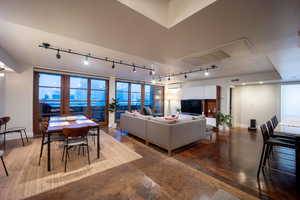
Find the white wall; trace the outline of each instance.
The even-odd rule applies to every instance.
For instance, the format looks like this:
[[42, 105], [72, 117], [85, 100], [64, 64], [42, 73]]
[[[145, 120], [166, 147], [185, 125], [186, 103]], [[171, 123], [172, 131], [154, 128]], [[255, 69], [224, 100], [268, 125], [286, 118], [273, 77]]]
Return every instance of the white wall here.
[[0, 77], [0, 116], [3, 116], [4, 115], [4, 111], [5, 97], [5, 86], [4, 88], [5, 81], [5, 77]]
[[233, 110], [233, 125], [240, 127], [248, 127], [250, 123], [250, 119], [256, 119], [258, 126], [263, 123], [270, 119], [272, 116], [276, 115], [280, 120], [280, 110], [281, 92], [279, 84], [268, 84], [264, 85], [259, 85], [239, 86], [234, 88], [233, 91], [232, 112]]
[[[4, 95], [5, 96], [4, 111], [3, 115], [10, 116], [12, 120], [8, 123], [8, 127], [13, 126], [15, 127], [18, 126], [26, 127], [28, 136], [33, 136], [32, 130], [33, 118], [33, 67], [26, 67], [24, 71], [20, 73], [10, 72], [6, 73], [4, 83], [5, 90]], [[9, 139], [19, 137], [18, 133], [14, 135], [10, 134], [6, 137]]]
[[[189, 81], [181, 84], [181, 86], [176, 93], [178, 95], [176, 99], [178, 99], [171, 102], [171, 106], [169, 106], [169, 101], [167, 100], [168, 92], [170, 90], [166, 90], [165, 113], [168, 114], [172, 113], [170, 114], [176, 113], [176, 108], [180, 107], [180, 98], [182, 91], [186, 88], [201, 86], [214, 85], [219, 85], [221, 88], [221, 112], [225, 113], [229, 113], [229, 109], [230, 87], [232, 84], [231, 80], [234, 79], [240, 79], [239, 83], [246, 82], [255, 82], [271, 80], [277, 80], [279, 75], [275, 72], [261, 72], [263, 73], [258, 73], [246, 75], [216, 79], [203, 80], [195, 81]], [[238, 119], [242, 117], [239, 116], [239, 112], [237, 112], [232, 115], [237, 115]], [[243, 116], [242, 115], [243, 123], [248, 120]], [[280, 101], [280, 96], [278, 98]], [[280, 111], [280, 106], [279, 109]], [[247, 124], [250, 122], [246, 123]]]

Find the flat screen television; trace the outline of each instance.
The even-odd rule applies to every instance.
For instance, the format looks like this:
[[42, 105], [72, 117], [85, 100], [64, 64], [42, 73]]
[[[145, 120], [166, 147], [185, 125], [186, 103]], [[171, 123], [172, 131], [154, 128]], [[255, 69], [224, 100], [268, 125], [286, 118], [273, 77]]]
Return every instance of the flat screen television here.
[[181, 112], [184, 113], [194, 114], [198, 115], [202, 114], [202, 100], [194, 100], [190, 99], [192, 100], [181, 100]]

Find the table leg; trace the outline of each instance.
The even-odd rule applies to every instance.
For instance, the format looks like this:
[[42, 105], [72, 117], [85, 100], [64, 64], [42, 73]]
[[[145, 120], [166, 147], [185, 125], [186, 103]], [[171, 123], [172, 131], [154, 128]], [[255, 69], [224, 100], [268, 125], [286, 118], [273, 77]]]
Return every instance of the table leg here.
[[48, 139], [47, 148], [47, 163], [48, 171], [51, 171], [51, 151], [50, 144], [51, 146], [50, 138], [50, 134], [47, 134]]
[[100, 158], [100, 128], [98, 125], [97, 132], [97, 158]]

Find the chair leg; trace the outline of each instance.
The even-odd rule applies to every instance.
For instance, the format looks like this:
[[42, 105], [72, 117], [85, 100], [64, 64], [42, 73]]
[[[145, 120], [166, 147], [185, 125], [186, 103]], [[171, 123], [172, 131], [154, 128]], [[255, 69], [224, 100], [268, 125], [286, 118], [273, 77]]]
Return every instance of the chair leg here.
[[86, 138], [87, 144], [87, 151], [89, 166], [90, 164], [90, 153], [89, 155], [90, 151], [89, 153], [89, 147], [88, 138]]
[[25, 129], [23, 130], [26, 138], [27, 142], [29, 142], [27, 134]]
[[25, 145], [24, 142], [22, 134], [22, 131], [19, 131], [21, 138], [23, 147]]
[[268, 154], [270, 150], [271, 146], [272, 145], [267, 145], [267, 147], [265, 151], [265, 154], [263, 162], [263, 166], [262, 167], [264, 168], [266, 164], [266, 160], [269, 159], [269, 154]]
[[68, 147], [66, 147], [65, 158], [65, 167], [64, 171], [66, 172], [67, 162], [68, 158], [67, 160], [68, 152]]
[[43, 151], [43, 147], [44, 145], [42, 141], [41, 146], [41, 148], [40, 153], [38, 165], [40, 165], [41, 158], [42, 158]]
[[5, 164], [3, 158], [3, 156], [1, 156], [1, 160], [4, 168], [7, 176], [8, 176], [8, 172]]
[[64, 146], [63, 150], [62, 159], [63, 162], [65, 154], [66, 146]]
[[3, 142], [4, 150], [6, 149], [6, 133], [4, 133], [4, 138]]
[[262, 161], [263, 163], [265, 150], [266, 145], [264, 143], [262, 151], [259, 165], [257, 173], [257, 177], [259, 177], [260, 172], [262, 165]]

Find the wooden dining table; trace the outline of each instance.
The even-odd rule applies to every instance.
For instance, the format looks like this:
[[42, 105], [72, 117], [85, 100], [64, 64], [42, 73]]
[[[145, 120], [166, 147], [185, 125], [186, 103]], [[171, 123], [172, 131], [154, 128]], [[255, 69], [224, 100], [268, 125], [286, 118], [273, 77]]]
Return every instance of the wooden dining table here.
[[[97, 158], [100, 158], [100, 128], [99, 124], [87, 118], [86, 116], [82, 115], [74, 115], [70, 116], [54, 116], [50, 117], [49, 124], [47, 131], [47, 133], [48, 141], [50, 141], [52, 135], [55, 134], [63, 134], [63, 128], [67, 128], [88, 127], [97, 129]], [[48, 171], [51, 171], [51, 142], [48, 142], [47, 145], [47, 165]]]
[[282, 135], [289, 136], [293, 136], [296, 140], [296, 154], [295, 158], [296, 162], [296, 173], [297, 187], [299, 187], [300, 185], [300, 119], [298, 120], [288, 120], [280, 122], [275, 129], [274, 132]]

